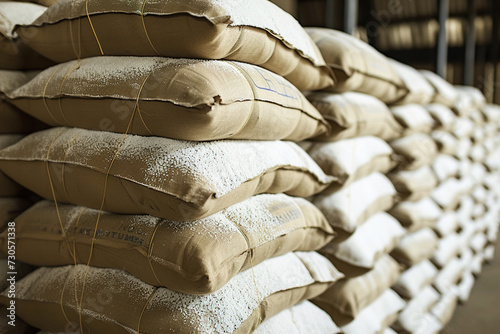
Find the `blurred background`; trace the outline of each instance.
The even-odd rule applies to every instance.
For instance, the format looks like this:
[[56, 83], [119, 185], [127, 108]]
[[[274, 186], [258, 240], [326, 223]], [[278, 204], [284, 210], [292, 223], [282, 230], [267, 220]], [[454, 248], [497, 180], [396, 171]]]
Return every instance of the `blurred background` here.
[[500, 1], [496, 0], [271, 0], [297, 18], [303, 26], [315, 26], [332, 28], [352, 34], [370, 44], [386, 55], [419, 69], [426, 69], [436, 72], [455, 85], [471, 85], [480, 89], [490, 103], [500, 103], [500, 88], [498, 83], [498, 53]]

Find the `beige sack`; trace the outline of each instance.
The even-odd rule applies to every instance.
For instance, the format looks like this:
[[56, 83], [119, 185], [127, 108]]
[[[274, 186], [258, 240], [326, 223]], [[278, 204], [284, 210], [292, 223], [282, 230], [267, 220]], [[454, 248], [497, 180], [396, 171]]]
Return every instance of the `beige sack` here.
[[35, 117], [52, 126], [71, 126], [88, 129], [165, 137], [185, 140], [202, 141], [222, 139], [291, 140], [300, 140], [319, 135], [328, 130], [328, 124], [297, 88], [281, 77], [265, 69], [239, 62], [151, 57], [96, 57], [62, 64], [45, 70], [28, 83], [10, 94], [10, 102]]
[[440, 182], [444, 182], [446, 180], [452, 177], [456, 177], [458, 174], [460, 166], [460, 162], [454, 157], [447, 154], [438, 154], [432, 164], [432, 168], [437, 178]]
[[[331, 284], [343, 276], [326, 259], [315, 253], [302, 253], [298, 252], [268, 260], [236, 276], [218, 292], [203, 296], [181, 294], [164, 288], [153, 287], [122, 271], [111, 269], [100, 269], [83, 265], [52, 268], [40, 268], [17, 283], [16, 310], [18, 316], [33, 326], [48, 331], [66, 331], [74, 325], [73, 330], [79, 328], [79, 315], [77, 302], [81, 297], [84, 278], [86, 283], [82, 306], [82, 322], [86, 329], [94, 333], [130, 334], [131, 332], [150, 333], [251, 333], [261, 322], [302, 301], [322, 293]], [[7, 295], [1, 294], [0, 300], [3, 304], [8, 303]]]
[[431, 260], [439, 268], [443, 268], [454, 258], [460, 253], [462, 246], [461, 240], [460, 236], [456, 233], [451, 234], [446, 236], [439, 240], [437, 248]]
[[415, 170], [425, 165], [429, 165], [434, 159], [437, 154], [437, 145], [431, 137], [422, 133], [416, 133], [391, 141], [390, 144], [396, 154], [400, 155], [402, 160], [399, 166], [402, 170]]
[[395, 283], [396, 283], [400, 274], [400, 269], [396, 261], [391, 258], [390, 256], [386, 255], [379, 260], [373, 269], [364, 275], [353, 278], [345, 278], [336, 283], [324, 293], [311, 301], [321, 308], [329, 314], [337, 325], [343, 326], [351, 321], [366, 307], [374, 301], [386, 290]]
[[424, 166], [412, 171], [396, 171], [388, 174], [389, 179], [393, 182], [394, 186], [398, 192], [399, 197], [403, 200], [408, 201], [418, 201], [428, 196], [437, 185], [438, 181], [430, 166]]
[[443, 212], [433, 200], [429, 197], [426, 197], [416, 202], [404, 201], [399, 203], [388, 212], [400, 221], [399, 222], [411, 232], [418, 230], [424, 227], [430, 227], [440, 218]]
[[[0, 171], [0, 197], [18, 196], [24, 193], [25, 189], [11, 179]], [[0, 150], [14, 144], [24, 137], [21, 135], [0, 135]]]
[[130, 214], [147, 214], [173, 220], [192, 220], [205, 217], [259, 193], [286, 193], [293, 196], [308, 197], [326, 188], [333, 179], [324, 174], [314, 161], [294, 143], [277, 141], [267, 142], [240, 141], [190, 142], [155, 137], [127, 136], [106, 132], [64, 128], [55, 128], [31, 134], [16, 144], [0, 152], [0, 169], [10, 177], [41, 196], [46, 198], [96, 209], [102, 208], [110, 212]]
[[435, 122], [434, 126], [439, 129], [446, 131], [450, 131], [453, 127], [457, 119], [452, 110], [444, 105], [440, 104], [433, 103], [425, 106], [425, 107], [433, 118]]
[[429, 112], [422, 105], [416, 104], [407, 104], [402, 106], [395, 106], [390, 109], [393, 114], [398, 122], [406, 129], [404, 133], [408, 134], [416, 132], [430, 133], [434, 125], [434, 121]]
[[297, 21], [291, 16], [269, 1], [263, 0], [246, 1], [242, 0], [230, 1], [203, 0], [192, 3], [181, 0], [147, 2], [140, 0], [95, 1], [79, 0], [62, 1], [51, 7], [32, 24], [26, 24], [17, 29], [20, 36], [28, 45], [41, 54], [57, 62], [103, 55], [110, 56], [162, 56], [179, 58], [220, 59], [236, 60], [261, 66], [285, 77], [301, 90], [313, 90], [325, 88], [333, 85], [333, 79], [318, 49]]
[[308, 301], [305, 301], [284, 311], [262, 323], [252, 334], [274, 334], [278, 333], [299, 334], [309, 334], [313, 333], [318, 334], [337, 334], [342, 332], [332, 320], [329, 315], [313, 304]]
[[443, 326], [443, 327], [447, 325], [452, 318], [455, 310], [458, 303], [458, 297], [457, 293], [454, 288], [454, 290], [450, 291], [442, 296], [439, 302], [432, 308], [431, 312], [439, 321]]
[[431, 257], [437, 248], [438, 238], [431, 228], [424, 228], [408, 235], [404, 236], [398, 245], [391, 254], [397, 261], [409, 267]]
[[459, 95], [457, 91], [452, 85], [435, 73], [427, 70], [419, 70], [422, 74], [429, 82], [434, 88], [436, 92], [432, 102], [444, 105], [448, 107], [453, 107], [457, 101], [459, 97]]
[[337, 80], [335, 86], [331, 87], [331, 90], [337, 92], [345, 92], [352, 91], [364, 93], [374, 96], [386, 103], [393, 103], [401, 99], [408, 93], [405, 85], [386, 57], [368, 44], [352, 36], [342, 32], [326, 28], [306, 28], [306, 30], [319, 48], [328, 66], [331, 67]]
[[443, 213], [439, 219], [433, 227], [434, 231], [441, 237], [444, 237], [456, 232], [459, 228], [459, 214], [453, 211], [449, 211]]
[[[347, 139], [330, 143], [314, 143], [306, 150], [309, 154], [323, 170], [326, 174], [334, 176], [338, 179], [338, 184], [345, 186], [375, 172], [386, 173], [393, 168], [396, 164], [392, 157], [393, 152], [391, 148], [384, 140], [374, 137], [357, 137], [359, 138]], [[338, 186], [336, 183], [331, 186]]]
[[3, 70], [0, 69], [0, 134], [10, 134], [29, 133], [41, 129], [45, 126], [40, 122], [17, 108], [11, 104], [7, 102], [5, 95], [16, 89], [30, 80], [34, 74], [33, 72], [28, 73], [19, 71]]
[[435, 289], [430, 286], [427, 286], [421, 290], [416, 297], [409, 301], [406, 307], [399, 315], [397, 323], [393, 327], [399, 330], [400, 333], [413, 333], [418, 330], [418, 329], [425, 320], [425, 316], [440, 299], [440, 295]]
[[420, 72], [412, 67], [389, 58], [390, 63], [397, 74], [401, 78], [404, 83], [406, 87], [408, 92], [401, 101], [400, 99], [397, 104], [412, 104], [410, 103], [426, 104], [430, 102], [435, 94], [435, 90], [423, 76]]
[[424, 287], [428, 285], [433, 283], [438, 273], [438, 271], [434, 265], [428, 260], [424, 260], [419, 263], [411, 267], [402, 273], [397, 283], [393, 287], [394, 290], [404, 298], [408, 299], [412, 299], [417, 297]]
[[[304, 199], [289, 197], [283, 194], [267, 195], [253, 197], [208, 217], [196, 221], [184, 222], [169, 221], [151, 216], [135, 216], [104, 213], [100, 216], [90, 264], [97, 267], [123, 269], [150, 285], [163, 286], [175, 291], [192, 294], [202, 294], [211, 293], [219, 289], [238, 273], [260, 263], [268, 258], [279, 256], [291, 251], [309, 251], [319, 249], [332, 239], [334, 232], [318, 209]], [[58, 266], [76, 263], [87, 264], [99, 212], [91, 209], [67, 205], [59, 205], [59, 212], [53, 203], [46, 201], [37, 204], [16, 219], [17, 259], [38, 266]], [[1, 249], [7, 249], [7, 233], [1, 236]], [[64, 233], [60, 231], [62, 222]]]
[[[30, 24], [46, 11], [46, 7], [30, 3], [18, 1], [1, 1], [0, 6], [0, 69], [19, 70], [40, 69], [51, 65], [52, 63], [32, 50], [22, 41], [14, 30], [16, 24]], [[31, 38], [33, 37], [31, 32]]]
[[315, 205], [320, 209], [333, 227], [338, 228], [349, 233], [353, 233], [357, 227], [362, 225], [367, 219], [376, 213], [387, 210], [393, 206], [395, 198], [396, 192], [393, 185], [383, 174], [378, 173], [374, 173], [354, 183], [331, 194], [321, 194], [312, 200]]
[[315, 138], [315, 140], [322, 141], [332, 141], [363, 136], [374, 136], [385, 140], [389, 140], [397, 138], [401, 136], [403, 132], [401, 125], [397, 122], [387, 106], [380, 100], [372, 96], [360, 93], [352, 92], [348, 92], [340, 94], [325, 92], [311, 92], [305, 95], [322, 115], [331, 126], [332, 130], [328, 133]]
[[454, 155], [457, 149], [458, 145], [458, 139], [448, 132], [440, 130], [436, 130], [431, 133], [431, 137], [435, 142], [437, 146], [438, 150], [441, 154], [450, 155]]
[[[32, 200], [24, 197], [0, 197], [0, 231], [4, 231], [8, 223], [13, 221], [19, 215], [33, 204]], [[1, 252], [4, 252], [3, 248]]]
[[396, 219], [383, 211], [374, 215], [356, 230], [354, 234], [347, 239], [339, 243], [331, 242], [320, 250], [320, 253], [329, 259], [333, 257], [341, 260], [354, 266], [370, 269], [374, 267], [377, 261], [386, 254], [391, 252], [405, 233], [405, 231]]
[[400, 311], [403, 310], [406, 304], [395, 292], [388, 288], [383, 294], [362, 311], [361, 311], [356, 319], [347, 325], [343, 326], [342, 329], [345, 334], [356, 334], [365, 333], [386, 334], [389, 326], [391, 326], [397, 318]]

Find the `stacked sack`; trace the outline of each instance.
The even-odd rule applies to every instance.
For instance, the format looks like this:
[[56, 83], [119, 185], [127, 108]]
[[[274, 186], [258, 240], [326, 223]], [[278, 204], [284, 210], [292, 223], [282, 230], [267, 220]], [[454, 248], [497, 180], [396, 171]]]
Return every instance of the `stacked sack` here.
[[331, 92], [315, 92], [308, 94], [308, 98], [331, 124], [332, 132], [303, 143], [308, 152], [326, 173], [335, 176], [338, 180], [322, 193], [311, 200], [325, 215], [340, 236], [320, 251], [346, 276], [317, 298], [312, 301], [327, 312], [344, 333], [381, 333], [387, 331], [405, 305], [404, 300], [391, 289], [400, 276], [400, 266], [389, 254], [399, 242], [405, 231], [398, 221], [386, 212], [393, 207], [396, 199], [396, 189], [386, 176], [401, 160], [388, 143], [402, 136], [404, 129], [397, 121], [386, 104], [399, 100], [406, 94], [406, 88], [388, 60], [372, 48], [351, 36], [330, 29], [310, 28], [308, 32], [319, 47], [338, 80]]
[[400, 169], [389, 176], [397, 188], [401, 201], [389, 212], [405, 226], [407, 233], [392, 254], [402, 265], [405, 269], [394, 288], [407, 301], [407, 305], [392, 328], [401, 333], [434, 333], [440, 331], [448, 321], [442, 314], [443, 307], [453, 308], [454, 296], [449, 294], [437, 284], [439, 280], [438, 268], [445, 268], [458, 253], [457, 244], [458, 236], [455, 232], [457, 225], [457, 215], [454, 211], [459, 194], [460, 183], [454, 179], [449, 179], [450, 175], [436, 170], [436, 165], [444, 169], [449, 160], [443, 157], [442, 145], [434, 140], [440, 135], [445, 141], [449, 136], [455, 120], [453, 113], [442, 101], [442, 93], [429, 77], [445, 87], [452, 87], [432, 73], [420, 72], [408, 66], [393, 61], [394, 66], [407, 85], [409, 92], [405, 99], [391, 109], [397, 118], [406, 128], [406, 135], [392, 143], [393, 147], [405, 157]]
[[[17, 33], [33, 49], [60, 64], [43, 71], [26, 84], [8, 94], [10, 103], [55, 128], [34, 133], [0, 152], [0, 170], [45, 199], [17, 217], [17, 259], [42, 267], [17, 283], [17, 316], [44, 331], [86, 331], [100, 333], [154, 332], [199, 333], [274, 333], [276, 328], [303, 333], [334, 333], [341, 332], [325, 313], [307, 301], [321, 294], [343, 275], [325, 258], [316, 252], [336, 235], [323, 214], [305, 199], [327, 188], [333, 181], [295, 142], [326, 133], [330, 126], [299, 90], [323, 89], [333, 84], [332, 76], [316, 46], [294, 19], [267, 1], [201, 1], [194, 5], [179, 1], [148, 3], [141, 1], [90, 2], [83, 0], [61, 0], [31, 24], [18, 26]], [[6, 291], [0, 297], [2, 304], [10, 303]], [[6, 248], [7, 234], [2, 234], [2, 248]], [[290, 322], [290, 317], [304, 321]]]
[[[15, 24], [29, 24], [45, 12], [46, 7], [28, 2], [0, 1], [0, 141], [0, 150], [16, 143], [29, 133], [39, 130], [45, 127], [42, 123], [21, 111], [7, 101], [6, 95], [29, 81], [38, 71], [51, 65], [52, 63], [29, 48], [18, 36], [14, 31]], [[15, 228], [10, 223], [17, 216], [34, 203], [36, 198], [25, 189], [4, 174], [0, 171], [0, 232], [14, 232]], [[3, 249], [0, 264], [0, 287], [2, 291], [11, 286], [7, 280], [9, 272], [17, 272], [16, 277], [19, 279], [33, 270], [31, 266], [21, 262], [15, 261], [15, 249], [11, 246], [8, 252], [5, 247], [5, 255]], [[16, 330], [26, 333], [30, 330], [26, 324], [18, 322], [16, 327], [8, 326], [6, 310], [2, 308], [0, 320], [0, 333], [11, 333]]]

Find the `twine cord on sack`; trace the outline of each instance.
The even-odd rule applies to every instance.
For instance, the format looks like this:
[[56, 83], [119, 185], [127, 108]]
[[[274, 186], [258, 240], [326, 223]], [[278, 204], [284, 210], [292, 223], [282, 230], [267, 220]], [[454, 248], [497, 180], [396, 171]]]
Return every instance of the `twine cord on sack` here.
[[143, 28], [149, 43], [155, 52], [157, 56], [161, 56], [153, 44], [151, 40], [147, 29], [146, 26], [144, 18], [144, 12], [147, 0], [144, 0], [143, 3], [141, 10], [141, 17]]
[[81, 312], [81, 307], [83, 303], [83, 299], [85, 290], [86, 280], [88, 273], [90, 269], [90, 264], [93, 253], [94, 246], [100, 219], [104, 206], [107, 189], [108, 181], [111, 169], [129, 132], [133, 122], [138, 106], [141, 93], [146, 82], [152, 73], [150, 73], [145, 79], [140, 88], [138, 92], [136, 101], [136, 105], [132, 114], [126, 130], [109, 165], [106, 172], [102, 199], [95, 226], [90, 249], [89, 257], [86, 266], [86, 270], [83, 279], [81, 297], [80, 295], [79, 310], [81, 331], [82, 331]]
[[149, 244], [148, 251], [148, 262], [152, 271], [153, 274], [159, 285], [161, 286], [162, 284], [159, 279], [156, 273], [152, 264], [152, 260], [151, 256], [152, 256], [154, 242], [154, 238], [156, 235], [158, 229], [162, 221], [160, 221], [156, 226], [154, 230]]
[[261, 299], [255, 274], [254, 271], [254, 266], [253, 262], [254, 254], [254, 249], [251, 244], [248, 236], [238, 223], [231, 218], [232, 217], [227, 217], [229, 221], [231, 221], [245, 239], [247, 246], [249, 255], [250, 255], [249, 259], [251, 268], [252, 278], [256, 292], [257, 302], [258, 307], [259, 311], [258, 315], [259, 317], [259, 321], [262, 322], [261, 313]]
[[[76, 57], [78, 58], [76, 59], [81, 59], [82, 48], [81, 45], [81, 16], [79, 16], [78, 21], [78, 34], [77, 32], [78, 41], [77, 46], [78, 44], [78, 52], [75, 48], [75, 42], [73, 36], [73, 25], [71, 22], [69, 25], [71, 41], [71, 44]], [[82, 7], [81, 11], [83, 11], [83, 5], [82, 3]]]
[[49, 115], [56, 124], [57, 124], [57, 121], [49, 107], [46, 98], [46, 92], [49, 84], [52, 79], [56, 73], [57, 72], [57, 68], [53, 70], [53, 71], [45, 84], [44, 89], [42, 95], [42, 99], [45, 107]]
[[86, 0], [85, 6], [86, 8], [86, 14], [91, 28], [100, 50], [101, 55], [105, 56], [100, 42], [95, 30], [94, 26], [90, 17], [88, 6], [89, 2], [89, 0]]
[[64, 112], [63, 112], [61, 99], [62, 95], [62, 90], [64, 85], [66, 81], [73, 72], [77, 69], [78, 69], [81, 63], [81, 59], [78, 59], [69, 71], [64, 76], [59, 88], [58, 95], [58, 103], [60, 112], [63, 119], [63, 120], [67, 126], [72, 126], [68, 120], [67, 119]]
[[151, 293], [143, 308], [139, 317], [137, 332], [137, 334], [140, 334], [140, 328], [142, 320], [143, 317], [147, 307], [151, 301], [154, 296], [155, 293], [158, 289], [158, 287], [155, 287], [154, 291]]

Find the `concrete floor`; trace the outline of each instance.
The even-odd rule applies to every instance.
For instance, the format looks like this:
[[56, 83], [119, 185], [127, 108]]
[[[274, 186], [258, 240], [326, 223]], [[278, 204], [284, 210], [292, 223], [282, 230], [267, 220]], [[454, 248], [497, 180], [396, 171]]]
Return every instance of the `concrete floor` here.
[[500, 334], [500, 247], [497, 243], [495, 258], [492, 262], [483, 266], [483, 271], [476, 281], [469, 300], [464, 304], [458, 306], [451, 321], [442, 333], [449, 334]]

